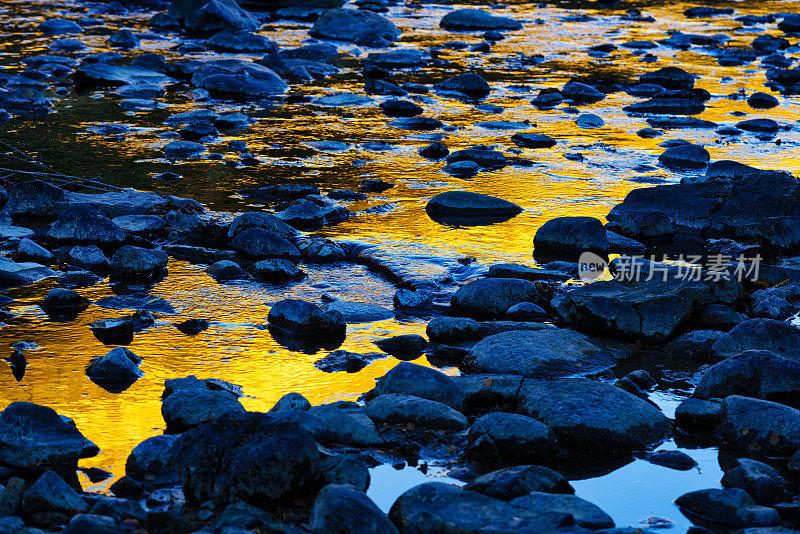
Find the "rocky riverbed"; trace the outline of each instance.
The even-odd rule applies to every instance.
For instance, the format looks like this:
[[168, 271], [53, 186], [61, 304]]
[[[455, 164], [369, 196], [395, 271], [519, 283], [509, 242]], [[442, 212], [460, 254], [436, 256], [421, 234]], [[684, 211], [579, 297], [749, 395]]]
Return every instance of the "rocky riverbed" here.
[[792, 2], [455, 5], [378, 0], [332, 1], [134, 0], [127, 2], [6, 2], [0, 5], [0, 205], [1, 299], [0, 532], [21, 532], [610, 533], [738, 531], [763, 534], [799, 530], [800, 390], [800, 188], [797, 169], [800, 5]]

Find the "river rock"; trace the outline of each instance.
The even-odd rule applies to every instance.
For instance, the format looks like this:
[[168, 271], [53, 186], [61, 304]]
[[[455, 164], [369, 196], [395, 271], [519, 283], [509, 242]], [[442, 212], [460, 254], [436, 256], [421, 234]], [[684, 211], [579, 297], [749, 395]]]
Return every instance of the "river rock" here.
[[295, 392], [290, 392], [281, 397], [270, 410], [270, 412], [291, 411], [308, 411], [311, 407], [310, 402], [300, 394]]
[[577, 451], [607, 451], [636, 449], [661, 442], [670, 432], [670, 422], [660, 411], [645, 400], [611, 385], [587, 379], [580, 378], [550, 381], [544, 380], [526, 380], [520, 392], [519, 412], [539, 420], [555, 431], [560, 446]]
[[787, 481], [774, 467], [759, 461], [748, 458], [737, 458], [732, 467], [727, 469], [721, 483], [725, 487], [731, 487], [743, 489], [760, 505], [771, 505], [786, 499], [790, 493]]
[[24, 237], [20, 240], [15, 252], [12, 257], [15, 262], [32, 262], [47, 265], [51, 264], [53, 261], [53, 254], [49, 251], [28, 238]]
[[377, 423], [385, 425], [403, 425], [408, 424], [425, 429], [448, 430], [464, 430], [468, 425], [466, 417], [446, 404], [414, 396], [390, 393], [377, 396], [369, 402], [366, 409], [367, 416]]
[[[269, 231], [288, 241], [293, 241], [298, 234], [298, 231], [287, 224], [284, 221], [272, 214], [261, 212], [248, 212], [237, 216], [231, 222], [228, 228], [228, 234], [229, 238], [234, 238], [239, 234], [251, 228], [261, 228]], [[312, 194], [318, 194], [318, 189], [314, 188]]]
[[495, 334], [480, 341], [472, 348], [464, 359], [463, 366], [473, 372], [493, 374], [520, 374], [529, 378], [545, 378], [552, 379], [583, 374], [597, 373], [611, 368], [625, 354], [594, 343], [589, 337], [570, 329], [549, 328], [536, 331], [519, 330]]
[[260, 22], [248, 12], [241, 8], [235, 0], [173, 0], [167, 14], [187, 29], [198, 32], [209, 33], [230, 29], [239, 30], [254, 30], [260, 27]]
[[451, 299], [451, 305], [455, 311], [467, 315], [481, 317], [500, 317], [511, 307], [522, 302], [536, 302], [540, 300], [535, 284], [526, 280], [497, 278], [487, 278], [473, 281], [458, 289]]
[[722, 407], [720, 403], [716, 402], [706, 401], [694, 398], [690, 398], [685, 400], [676, 408], [675, 417], [677, 425], [685, 431], [691, 434], [712, 434], [721, 420], [722, 412]]
[[712, 351], [717, 358], [726, 358], [752, 349], [772, 352], [795, 361], [800, 361], [800, 329], [788, 323], [772, 319], [751, 319], [741, 323], [722, 336], [712, 347]]
[[548, 493], [573, 494], [574, 490], [567, 480], [559, 473], [549, 468], [535, 465], [522, 465], [491, 472], [480, 476], [465, 486], [465, 490], [474, 491], [500, 500], [507, 501], [523, 496], [535, 491]]
[[324, 484], [347, 484], [353, 486], [361, 491], [366, 492], [370, 484], [370, 475], [367, 467], [361, 457], [356, 454], [352, 454], [344, 453], [322, 459], [321, 472], [321, 477]]
[[677, 169], [684, 168], [697, 168], [706, 167], [710, 159], [710, 155], [706, 149], [691, 144], [673, 147], [668, 149], [659, 156], [659, 163], [669, 168], [673, 168]]
[[686, 358], [699, 361], [703, 361], [712, 360], [712, 348], [715, 342], [722, 337], [724, 333], [712, 330], [695, 330], [679, 336], [674, 339], [667, 344], [664, 350], [667, 355], [679, 358]]
[[755, 109], [769, 109], [779, 105], [779, 101], [772, 95], [762, 92], [755, 92], [746, 99], [749, 106]]
[[394, 312], [376, 304], [346, 301], [334, 301], [322, 306], [327, 311], [337, 311], [342, 315], [347, 323], [365, 323], [379, 321], [389, 319], [394, 317]]
[[725, 489], [708, 489], [689, 492], [679, 497], [675, 502], [680, 508], [701, 519], [736, 528], [757, 527], [775, 525], [781, 521], [775, 509], [756, 505], [752, 499], [744, 490], [737, 488], [727, 488]]
[[[762, 171], [733, 177], [729, 180], [718, 180], [658, 186], [634, 190], [607, 215], [607, 219], [617, 225], [613, 230], [646, 243], [653, 241], [654, 237], [666, 238], [664, 223], [655, 217], [667, 219], [674, 233], [705, 237], [739, 239], [758, 242], [764, 239], [762, 228], [764, 218], [796, 216], [800, 211], [800, 199], [796, 195], [799, 183], [794, 177], [774, 172]], [[657, 225], [661, 228], [653, 232], [657, 236], [629, 235], [626, 229], [631, 225], [625, 221], [625, 216], [636, 220], [635, 213], [646, 212], [653, 222], [648, 224], [646, 219], [640, 223], [646, 226]]]
[[419, 357], [426, 350], [427, 342], [423, 337], [416, 334], [405, 334], [379, 340], [374, 343], [383, 351], [400, 359], [413, 359]]
[[324, 199], [314, 200], [304, 198], [296, 201], [283, 211], [277, 213], [276, 215], [288, 224], [296, 228], [304, 230], [309, 230], [318, 228], [328, 225], [335, 225], [348, 219], [351, 214], [349, 210], [344, 207]]
[[648, 282], [645, 275], [641, 276], [641, 280], [628, 285], [613, 281], [603, 281], [591, 283], [570, 291], [554, 300], [553, 304], [562, 318], [569, 324], [584, 331], [607, 335], [611, 334], [626, 337], [638, 337], [656, 340], [668, 337], [689, 320], [694, 310], [703, 305], [719, 301], [735, 301], [741, 293], [741, 286], [736, 282], [724, 282], [718, 286], [713, 282], [684, 280], [667, 274], [666, 280], [658, 273]]
[[112, 278], [120, 281], [131, 280], [152, 280], [163, 276], [168, 264], [168, 255], [162, 251], [155, 249], [149, 249], [127, 245], [118, 249], [112, 257], [110, 264]]
[[198, 503], [212, 500], [216, 503], [233, 503], [241, 499], [248, 501], [269, 501], [285, 497], [301, 496], [300, 489], [319, 473], [320, 461], [317, 446], [311, 434], [273, 414], [247, 412], [226, 415], [182, 434], [173, 446], [174, 465], [181, 478], [183, 490], [188, 499]]
[[283, 283], [302, 280], [307, 275], [290, 261], [285, 259], [271, 259], [260, 261], [254, 264], [252, 269], [252, 273], [257, 279], [271, 283]]
[[464, 73], [445, 80], [435, 85], [435, 87], [443, 91], [453, 91], [475, 98], [482, 98], [486, 96], [490, 93], [491, 89], [485, 79], [479, 75], [474, 73]]
[[428, 323], [426, 330], [426, 334], [431, 341], [438, 342], [444, 342], [461, 341], [481, 338], [481, 325], [473, 319], [461, 317], [436, 317]]
[[453, 31], [496, 30], [518, 30], [523, 28], [521, 23], [509, 17], [499, 17], [478, 9], [457, 9], [444, 15], [439, 24], [442, 28]]
[[54, 288], [49, 291], [42, 304], [42, 309], [51, 316], [69, 318], [76, 316], [81, 311], [87, 308], [90, 302], [87, 298], [73, 290], [61, 288]]
[[278, 51], [276, 43], [262, 36], [246, 30], [241, 30], [227, 29], [213, 35], [207, 42], [212, 49], [224, 52], [237, 52], [260, 53], [272, 54]]
[[[585, 104], [598, 102], [604, 99], [605, 95], [593, 87], [582, 83], [572, 81], [565, 84], [563, 88], [559, 91], [562, 96], [567, 99], [579, 104]], [[598, 116], [590, 114], [584, 114], [583, 117], [592, 117], [592, 119], [583, 119], [588, 124], [598, 124], [599, 119], [599, 126], [583, 126], [579, 123], [580, 127], [598, 127], [603, 125], [603, 121]], [[579, 115], [578, 120], [581, 120]]]
[[615, 526], [613, 519], [596, 505], [574, 495], [564, 494], [557, 494], [535, 491], [512, 500], [511, 504], [535, 510], [546, 510], [550, 513], [562, 513], [573, 516], [575, 523], [579, 526], [594, 530], [611, 528]]
[[522, 208], [512, 203], [496, 197], [464, 191], [450, 191], [438, 194], [431, 199], [426, 206], [426, 210], [432, 217], [437, 215], [446, 216], [474, 217], [493, 216], [513, 216], [521, 212]]
[[73, 21], [65, 19], [49, 19], [42, 22], [39, 26], [39, 28], [45, 35], [52, 36], [68, 34], [76, 34], [83, 33], [83, 29], [80, 25]]
[[336, 310], [330, 310], [326, 311], [314, 304], [299, 299], [285, 299], [274, 304], [270, 310], [268, 319], [270, 324], [299, 335], [319, 336], [331, 338], [344, 338], [346, 333], [346, 322], [344, 316]]
[[49, 238], [56, 241], [74, 243], [87, 243], [111, 245], [121, 243], [125, 238], [125, 232], [105, 216], [101, 214], [91, 207], [81, 206], [72, 206], [62, 212], [47, 234]]
[[273, 71], [266, 67], [255, 63], [233, 59], [222, 59], [207, 62], [192, 75], [191, 82], [194, 87], [204, 89], [213, 95], [248, 100], [255, 98], [263, 98], [283, 93], [288, 89], [288, 85]]
[[23, 470], [38, 471], [76, 466], [78, 459], [95, 456], [99, 451], [98, 447], [83, 436], [76, 427], [68, 423], [51, 408], [25, 402], [15, 402], [8, 405], [0, 414], [0, 463]]
[[678, 67], [671, 66], [667, 67], [643, 74], [639, 79], [640, 83], [647, 84], [652, 84], [660, 86], [666, 89], [679, 90], [688, 90], [693, 88], [695, 80], [691, 74]]
[[123, 347], [117, 347], [104, 356], [94, 359], [87, 368], [86, 374], [91, 378], [103, 381], [114, 382], [131, 383], [144, 376], [144, 372], [139, 369], [138, 365], [142, 362], [141, 358], [129, 350]]
[[276, 234], [262, 227], [252, 227], [238, 233], [231, 242], [232, 247], [248, 255], [260, 258], [272, 258], [295, 259], [300, 257], [300, 251], [291, 242]]
[[73, 489], [60, 477], [53, 471], [45, 471], [22, 495], [22, 510], [27, 515], [53, 513], [69, 516], [79, 513], [88, 511], [89, 507], [77, 492]]
[[361, 447], [380, 446], [384, 441], [378, 433], [372, 420], [366, 415], [364, 407], [354, 402], [337, 401], [310, 408], [309, 413], [318, 417], [329, 426], [333, 434], [333, 439], [335, 443]]
[[309, 35], [318, 39], [353, 42], [360, 45], [378, 47], [388, 46], [392, 42], [396, 41], [400, 34], [398, 28], [389, 20], [378, 14], [366, 11], [358, 11], [350, 9], [337, 8], [325, 11], [316, 21], [309, 31]]
[[245, 412], [244, 408], [236, 397], [225, 391], [219, 391], [196, 389], [183, 389], [174, 392], [164, 399], [162, 403], [161, 411], [169, 433], [180, 433], [224, 415], [227, 416]]
[[603, 254], [609, 250], [610, 246], [605, 229], [600, 220], [590, 217], [559, 217], [549, 220], [536, 231], [533, 242], [536, 249], [558, 252], [566, 255], [579, 254], [585, 251], [591, 251]]
[[157, 486], [175, 484], [179, 482], [178, 476], [173, 467], [171, 462], [172, 448], [177, 437], [173, 435], [158, 435], [147, 439], [136, 446], [131, 452], [126, 461], [125, 468], [125, 474], [135, 480], [148, 486]]
[[395, 525], [399, 525], [402, 532], [414, 532], [420, 534], [435, 534], [443, 532], [464, 533], [492, 532], [497, 533], [528, 532], [557, 532], [578, 534], [584, 531], [575, 527], [561, 527], [567, 518], [565, 514], [551, 514], [547, 509], [537, 510], [508, 503], [473, 491], [466, 491], [452, 485], [438, 482], [429, 482], [409, 489], [398, 498], [390, 509], [389, 517]]
[[[525, 415], [497, 412], [487, 414], [477, 419], [469, 429], [467, 454], [479, 462], [489, 463], [493, 460], [492, 456], [498, 457], [502, 462], [517, 463], [529, 463], [553, 458], [558, 452], [557, 439], [555, 433], [548, 426], [533, 418]], [[486, 454], [488, 442], [494, 454]]]
[[462, 410], [464, 397], [461, 389], [452, 377], [434, 369], [409, 362], [401, 362], [377, 381], [375, 388], [369, 394], [373, 396], [377, 396], [392, 393], [414, 396], [447, 404], [456, 410]]
[[362, 492], [352, 486], [331, 484], [324, 487], [317, 496], [311, 514], [310, 524], [311, 532], [317, 534], [398, 534], [398, 530], [376, 505]]
[[696, 387], [694, 396], [701, 399], [724, 398], [730, 395], [738, 395], [769, 400], [800, 408], [800, 362], [763, 350], [747, 350], [741, 353], [727, 358], [709, 368], [703, 375]]
[[45, 278], [55, 276], [55, 272], [43, 265], [37, 263], [29, 262], [18, 263], [6, 258], [0, 258], [0, 287], [11, 287], [28, 285]]
[[361, 354], [342, 350], [337, 350], [314, 362], [315, 367], [324, 372], [330, 373], [343, 371], [350, 373], [355, 373], [367, 366], [376, 359], [385, 357], [385, 355], [378, 353]]
[[722, 416], [719, 432], [723, 440], [731, 444], [770, 456], [789, 456], [800, 447], [800, 411], [785, 405], [768, 401], [735, 395], [724, 398]]

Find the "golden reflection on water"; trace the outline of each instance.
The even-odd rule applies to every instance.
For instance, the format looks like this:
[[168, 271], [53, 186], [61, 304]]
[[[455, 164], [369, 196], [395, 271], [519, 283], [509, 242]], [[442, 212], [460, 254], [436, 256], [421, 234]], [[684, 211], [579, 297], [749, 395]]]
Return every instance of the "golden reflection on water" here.
[[[536, 229], [547, 219], [567, 215], [603, 216], [632, 189], [654, 181], [677, 181], [680, 177], [656, 166], [662, 140], [681, 137], [707, 146], [714, 159], [733, 159], [758, 166], [797, 171], [797, 129], [777, 134], [783, 145], [759, 141], [745, 132], [736, 143], [717, 136], [713, 130], [673, 130], [656, 139], [641, 139], [635, 133], [648, 124], [619, 110], [637, 99], [620, 91], [580, 110], [599, 114], [607, 125], [594, 130], [579, 130], [564, 109], [540, 110], [528, 103], [540, 88], [561, 86], [573, 76], [600, 73], [626, 81], [648, 71], [675, 63], [700, 76], [696, 85], [714, 94], [701, 118], [724, 124], [738, 123], [737, 111], [794, 125], [800, 114], [795, 100], [780, 97], [781, 107], [766, 111], [751, 110], [744, 101], [722, 98], [738, 91], [764, 90], [764, 70], [757, 62], [743, 67], [724, 67], [697, 47], [684, 51], [659, 47], [657, 63], [645, 63], [622, 47], [605, 58], [588, 58], [586, 49], [597, 43], [663, 39], [670, 30], [731, 36], [730, 45], [748, 45], [759, 32], [740, 31], [731, 17], [691, 20], [681, 14], [690, 4], [639, 5], [658, 22], [627, 22], [618, 18], [624, 11], [583, 10], [596, 19], [585, 22], [563, 22], [571, 10], [515, 4], [507, 9], [526, 24], [523, 31], [511, 32], [487, 54], [442, 50], [444, 64], [405, 72], [396, 79], [430, 84], [467, 69], [479, 72], [492, 82], [493, 92], [484, 102], [504, 107], [502, 115], [478, 111], [473, 103], [456, 101], [434, 93], [418, 98], [426, 113], [457, 129], [445, 132], [444, 142], [453, 150], [483, 143], [534, 161], [531, 167], [510, 166], [462, 180], [440, 172], [444, 163], [422, 160], [416, 151], [429, 142], [429, 134], [395, 129], [374, 105], [336, 109], [297, 104], [254, 109], [255, 125], [208, 146], [232, 158], [226, 142], [241, 138], [262, 161], [261, 167], [232, 169], [219, 162], [203, 160], [174, 165], [162, 159], [166, 116], [198, 107], [187, 98], [172, 94], [164, 102], [168, 107], [149, 112], [123, 112], [113, 97], [93, 98], [102, 93], [71, 95], [56, 101], [57, 113], [30, 121], [5, 124], [1, 138], [33, 151], [62, 172], [142, 189], [196, 198], [215, 210], [241, 211], [260, 208], [235, 195], [237, 189], [298, 179], [309, 180], [324, 189], [355, 188], [364, 177], [385, 179], [398, 186], [351, 208], [359, 211], [378, 204], [392, 204], [388, 213], [362, 214], [318, 233], [328, 237], [376, 243], [391, 250], [452, 257], [475, 256], [483, 265], [506, 260], [532, 264], [531, 243]], [[110, 394], [87, 379], [83, 370], [91, 358], [109, 351], [89, 333], [88, 322], [127, 313], [91, 307], [74, 322], [52, 324], [37, 306], [53, 282], [8, 292], [19, 315], [0, 330], [3, 347], [20, 340], [35, 341], [42, 348], [28, 353], [29, 367], [19, 385], [0, 363], [0, 406], [20, 399], [45, 404], [75, 419], [78, 427], [104, 451], [84, 464], [124, 473], [125, 457], [138, 442], [163, 430], [159, 399], [164, 379], [190, 375], [222, 378], [245, 386], [243, 404], [250, 410], [267, 410], [282, 394], [298, 390], [316, 404], [335, 399], [355, 399], [397, 362], [392, 357], [377, 361], [357, 374], [319, 372], [312, 364], [327, 351], [311, 355], [285, 349], [263, 328], [271, 302], [290, 295], [315, 300], [323, 293], [391, 307], [392, 286], [361, 267], [309, 268], [311, 277], [295, 288], [216, 284], [199, 267], [172, 260], [169, 277], [152, 291], [179, 309], [174, 321], [195, 317], [212, 320], [212, 328], [193, 337], [181, 335], [163, 315], [156, 326], [137, 335], [130, 348], [142, 357], [145, 376], [122, 394]], [[446, 189], [462, 189], [499, 196], [519, 204], [526, 210], [514, 219], [485, 227], [447, 227], [429, 220], [423, 208], [430, 197]], [[0, 16], [16, 28], [0, 38], [0, 65], [18, 71], [19, 55], [48, 54], [47, 39], [34, 30], [41, 17], [74, 16], [68, 4], [4, 2]], [[400, 47], [429, 47], [453, 40], [481, 42], [480, 33], [452, 34], [438, 29], [439, 18], [453, 6], [394, 7], [388, 16], [403, 30]], [[373, 353], [375, 339], [401, 333], [424, 333], [425, 321], [392, 321], [350, 326], [343, 349]], [[479, 121], [531, 122], [529, 130], [550, 135], [560, 142], [551, 149], [517, 149], [509, 140], [514, 131], [488, 129], [476, 125]], [[314, 96], [342, 91], [363, 93], [360, 78], [346, 73], [291, 92]], [[301, 46], [306, 38], [307, 24], [277, 21], [259, 32], [286, 47]], [[738, 15], [798, 10], [795, 2], [732, 3]], [[124, 122], [134, 129], [120, 139], [104, 138], [86, 130], [101, 122]], [[110, 26], [145, 28], [147, 13], [126, 17], [102, 16]], [[164, 41], [143, 41], [140, 50], [174, 57], [175, 37]], [[321, 139], [350, 143], [350, 149], [336, 153], [318, 152], [304, 145]], [[80, 36], [93, 52], [105, 51], [105, 36]], [[363, 143], [377, 140], [389, 142], [396, 148], [382, 153], [365, 150]], [[80, 291], [93, 300], [112, 294], [107, 284]], [[185, 177], [168, 185], [151, 176], [169, 169]], [[221, 112], [249, 107], [231, 102], [208, 105]], [[544, 56], [537, 66], [518, 61], [520, 54]], [[345, 44], [339, 50], [354, 57], [366, 52]], [[566, 160], [566, 152], [581, 152], [584, 161]], [[351, 56], [342, 62], [357, 72], [359, 63]]]

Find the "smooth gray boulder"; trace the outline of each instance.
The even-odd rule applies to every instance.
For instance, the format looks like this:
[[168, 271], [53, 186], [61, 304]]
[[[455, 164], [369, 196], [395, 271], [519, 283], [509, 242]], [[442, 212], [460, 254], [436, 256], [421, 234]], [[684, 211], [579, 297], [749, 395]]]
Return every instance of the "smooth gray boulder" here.
[[254, 30], [260, 27], [258, 20], [248, 12], [240, 7], [235, 0], [173, 0], [168, 12], [168, 15], [178, 22], [185, 28], [193, 31], [210, 33], [230, 29]]
[[[484, 455], [480, 452], [486, 447], [487, 439], [497, 451], [497, 456], [505, 461], [517, 463], [529, 463], [553, 458], [558, 452], [558, 447], [556, 435], [547, 425], [531, 417], [523, 415], [499, 412], [486, 414], [475, 420], [468, 433], [468, 447], [467, 452], [474, 451], [473, 455], [479, 462]], [[489, 462], [491, 458], [483, 458]]]
[[462, 391], [453, 378], [441, 372], [431, 368], [408, 362], [401, 362], [379, 379], [375, 387], [369, 394], [376, 396], [392, 393], [414, 396], [446, 404], [460, 412], [463, 408], [464, 397]]
[[452, 297], [451, 304], [455, 311], [468, 316], [482, 317], [498, 317], [504, 315], [508, 309], [517, 304], [524, 302], [536, 302], [540, 300], [536, 285], [532, 282], [526, 280], [498, 278], [486, 278], [473, 281], [461, 287]]
[[561, 447], [580, 452], [603, 450], [607, 451], [639, 449], [659, 443], [671, 432], [671, 423], [659, 410], [645, 400], [614, 386], [589, 379], [576, 378], [550, 381], [546, 380], [525, 380], [520, 393], [519, 412], [537, 419], [553, 429]]
[[409, 395], [403, 395], [391, 393], [378, 396], [369, 402], [366, 409], [367, 416], [377, 423], [387, 425], [410, 424], [423, 429], [460, 430], [467, 428], [468, 424], [466, 417], [446, 404]]
[[613, 519], [596, 505], [574, 495], [549, 493], [534, 491], [526, 495], [512, 500], [511, 504], [535, 510], [546, 510], [551, 513], [558, 512], [571, 515], [578, 526], [594, 530], [611, 528], [615, 526]]
[[339, 8], [326, 10], [315, 22], [309, 31], [309, 35], [318, 39], [353, 42], [360, 45], [373, 46], [387, 46], [400, 36], [400, 30], [390, 21], [381, 15], [367, 11], [358, 11], [350, 9]]
[[77, 492], [53, 471], [47, 470], [22, 494], [22, 510], [28, 516], [39, 513], [55, 513], [69, 516], [79, 513], [88, 511], [89, 507]]
[[800, 448], [800, 410], [774, 402], [735, 395], [731, 395], [725, 398], [722, 404], [722, 415], [719, 430], [720, 437], [730, 444], [769, 456], [788, 457]]
[[718, 358], [726, 358], [750, 349], [770, 351], [796, 361], [800, 361], [800, 329], [789, 323], [772, 319], [759, 318], [745, 321], [737, 325], [715, 342], [712, 348], [712, 353]]
[[320, 459], [317, 446], [311, 434], [275, 414], [245, 412], [224, 416], [182, 434], [173, 445], [173, 462], [182, 482], [182, 488], [188, 500], [197, 504], [211, 499], [216, 503], [234, 503], [240, 500], [266, 502], [277, 499], [299, 497], [301, 488], [319, 475]]
[[610, 246], [606, 232], [600, 220], [590, 217], [559, 217], [549, 220], [536, 231], [533, 242], [534, 249], [549, 251], [566, 255], [571, 254], [578, 254], [587, 251], [603, 254], [609, 251]]
[[398, 530], [380, 509], [362, 492], [353, 486], [332, 484], [324, 487], [317, 495], [311, 514], [310, 525], [312, 534], [398, 534]]
[[99, 452], [99, 448], [81, 434], [77, 428], [67, 422], [52, 409], [48, 407], [25, 402], [15, 402], [8, 405], [0, 414], [0, 463], [23, 470], [38, 471], [76, 466], [79, 459], [93, 457]]
[[223, 415], [242, 413], [246, 410], [237, 399], [228, 392], [198, 389], [183, 389], [170, 394], [162, 403], [161, 411], [169, 433], [180, 433], [197, 426], [211, 421]]
[[519, 374], [529, 378], [546, 378], [551, 379], [577, 375], [597, 373], [611, 368], [626, 355], [625, 351], [612, 349], [597, 344], [585, 335], [570, 329], [547, 328], [535, 331], [520, 330], [504, 332], [490, 336], [478, 342], [469, 352], [463, 361], [463, 365], [472, 372], [493, 374]]
[[535, 465], [520, 465], [491, 472], [480, 476], [464, 486], [464, 490], [473, 491], [501, 500], [509, 501], [517, 497], [521, 497], [534, 491], [550, 493], [573, 494], [575, 490], [562, 475], [547, 467]]
[[689, 492], [679, 497], [675, 502], [680, 508], [701, 519], [736, 528], [759, 527], [777, 525], [780, 521], [780, 517], [775, 509], [757, 505], [753, 500], [744, 490], [737, 488], [726, 488], [724, 489], [708, 489]]
[[500, 17], [478, 9], [458, 9], [450, 12], [443, 16], [439, 24], [442, 28], [453, 31], [497, 30], [518, 30], [523, 28], [522, 24], [514, 19], [509, 17]]
[[772, 352], [760, 350], [748, 350], [729, 357], [707, 369], [696, 386], [694, 396], [700, 399], [724, 398], [730, 395], [737, 395], [773, 401], [795, 407], [800, 407], [800, 362], [784, 357]]

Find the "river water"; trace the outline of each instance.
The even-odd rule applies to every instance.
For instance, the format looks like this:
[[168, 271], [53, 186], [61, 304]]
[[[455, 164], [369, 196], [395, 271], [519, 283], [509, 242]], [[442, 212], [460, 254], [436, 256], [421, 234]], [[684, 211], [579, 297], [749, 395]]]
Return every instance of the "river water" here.
[[[381, 178], [397, 186], [348, 207], [358, 215], [317, 235], [378, 245], [400, 258], [413, 255], [466, 281], [493, 263], [510, 261], [532, 265], [532, 237], [542, 222], [557, 216], [603, 216], [632, 189], [652, 183], [677, 182], [682, 176], [657, 166], [658, 143], [680, 137], [706, 146], [714, 159], [732, 159], [761, 167], [796, 171], [799, 109], [794, 99], [779, 97], [780, 107], [766, 111], [753, 110], [735, 93], [765, 90], [764, 68], [757, 61], [741, 67], [720, 67], [712, 51], [699, 46], [683, 51], [661, 45], [649, 51], [657, 62], [645, 62], [622, 42], [665, 39], [672, 29], [694, 34], [728, 36], [728, 46], [745, 46], [762, 33], [781, 35], [774, 24], [745, 28], [731, 16], [689, 20], [682, 14], [691, 2], [625, 3], [609, 9], [512, 4], [499, 13], [522, 20], [524, 30], [509, 32], [486, 53], [441, 49], [436, 65], [401, 71], [392, 80], [431, 84], [465, 71], [479, 72], [491, 83], [492, 93], [480, 103], [503, 107], [499, 114], [435, 93], [414, 97], [429, 115], [454, 128], [438, 134], [451, 151], [481, 143], [532, 160], [532, 166], [512, 166], [460, 180], [442, 172], [443, 162], [430, 162], [416, 153], [434, 137], [391, 127], [376, 105], [388, 97], [355, 107], [325, 108], [306, 103], [247, 104], [228, 102], [195, 103], [184, 94], [169, 94], [154, 111], [125, 112], [111, 93], [70, 93], [54, 98], [54, 114], [0, 125], [0, 140], [30, 152], [62, 173], [134, 188], [196, 198], [213, 211], [238, 212], [264, 208], [237, 195], [238, 189], [301, 180], [324, 189], [355, 189], [363, 178]], [[247, 410], [266, 410], [285, 393], [297, 390], [315, 404], [341, 399], [354, 400], [398, 361], [387, 357], [354, 374], [319, 372], [312, 363], [328, 352], [302, 353], [279, 344], [264, 327], [271, 302], [291, 296], [316, 301], [323, 295], [392, 307], [393, 285], [359, 265], [301, 265], [310, 277], [292, 287], [248, 283], [218, 284], [199, 266], [171, 259], [168, 277], [151, 291], [171, 302], [179, 314], [160, 317], [156, 326], [138, 334], [129, 348], [142, 357], [145, 376], [121, 394], [109, 393], [88, 380], [83, 372], [90, 359], [109, 351], [89, 332], [88, 322], [121, 314], [93, 306], [72, 322], [52, 323], [37, 305], [54, 284], [51, 280], [7, 292], [17, 316], [0, 329], [0, 356], [8, 356], [15, 341], [32, 342], [26, 375], [19, 383], [0, 361], [0, 406], [23, 400], [47, 405], [74, 419], [82, 432], [102, 449], [101, 455], [81, 463], [123, 474], [125, 457], [138, 442], [163, 430], [159, 399], [164, 379], [184, 376], [217, 377], [243, 385]], [[618, 91], [599, 103], [579, 108], [603, 117], [605, 127], [581, 130], [564, 106], [542, 111], [529, 103], [541, 88], [559, 87], [575, 76], [599, 76], [626, 84], [641, 74], [668, 65], [678, 65], [699, 76], [697, 85], [713, 94], [700, 118], [724, 125], [747, 118], [770, 117], [792, 128], [777, 133], [780, 144], [748, 134], [729, 139], [709, 129], [669, 130], [661, 137], [646, 140], [635, 135], [646, 121], [620, 110], [639, 99]], [[700, 464], [700, 470], [676, 472], [638, 460], [611, 471], [574, 481], [578, 494], [607, 510], [621, 526], [641, 526], [640, 521], [655, 515], [675, 522], [674, 533], [689, 525], [671, 502], [685, 491], [718, 485], [720, 472], [715, 449], [686, 449]], [[117, 15], [93, 15], [90, 3], [5, 1], [0, 4], [0, 67], [11, 74], [21, 70], [21, 58], [48, 53], [51, 40], [36, 31], [44, 18], [98, 18], [103, 24], [78, 37], [91, 53], [107, 51], [102, 28], [129, 28], [146, 33], [150, 10]], [[235, 168], [206, 158], [174, 165], [162, 157], [166, 116], [199, 108], [243, 110], [257, 119], [250, 128], [208, 146], [231, 161], [237, 154], [226, 145], [232, 140], [244, 140], [261, 165]], [[423, 210], [428, 198], [451, 188], [490, 194], [518, 203], [525, 210], [512, 220], [488, 226], [454, 227], [433, 222]], [[397, 46], [422, 50], [453, 40], [480, 43], [481, 31], [456, 35], [438, 28], [438, 20], [454, 6], [412, 3], [392, 6], [386, 15], [403, 31]], [[313, 97], [341, 92], [364, 93], [358, 60], [371, 50], [339, 42], [338, 75], [309, 85], [293, 86], [289, 93]], [[343, 349], [374, 353], [374, 340], [401, 333], [425, 333], [425, 318], [402, 318], [349, 326]], [[427, 475], [408, 467], [399, 471], [383, 465], [373, 470], [372, 498], [385, 510], [402, 490], [431, 477], [446, 480], [446, 472], [432, 468]], [[654, 355], [646, 364], [661, 383], [653, 396], [669, 416], [691, 386], [692, 369], [678, 369]], [[551, 149], [517, 149], [510, 139], [515, 130], [488, 128], [484, 121], [521, 122], [524, 130], [552, 135], [559, 143]], [[309, 24], [285, 20], [269, 23], [259, 32], [284, 48], [306, 44]], [[736, 16], [800, 10], [797, 2], [731, 2]], [[168, 33], [164, 39], [144, 39], [132, 55], [153, 51], [175, 59], [179, 36]], [[191, 317], [209, 319], [213, 326], [193, 338], [181, 334], [172, 324]], [[129, 125], [129, 134], [102, 137], [91, 130], [103, 122]], [[81, 292], [93, 301], [115, 293], [105, 281]], [[614, 42], [618, 49], [602, 59], [588, 56], [589, 46]], [[313, 146], [318, 140], [347, 143], [343, 150], [321, 151]], [[623, 19], [627, 9], [639, 9], [656, 22]], [[153, 176], [168, 170], [183, 176], [168, 184]], [[104, 491], [111, 480], [95, 486], [83, 478], [85, 488]], [[387, 150], [376, 151], [364, 143], [388, 142]], [[455, 261], [463, 257], [477, 258], [468, 268]]]

